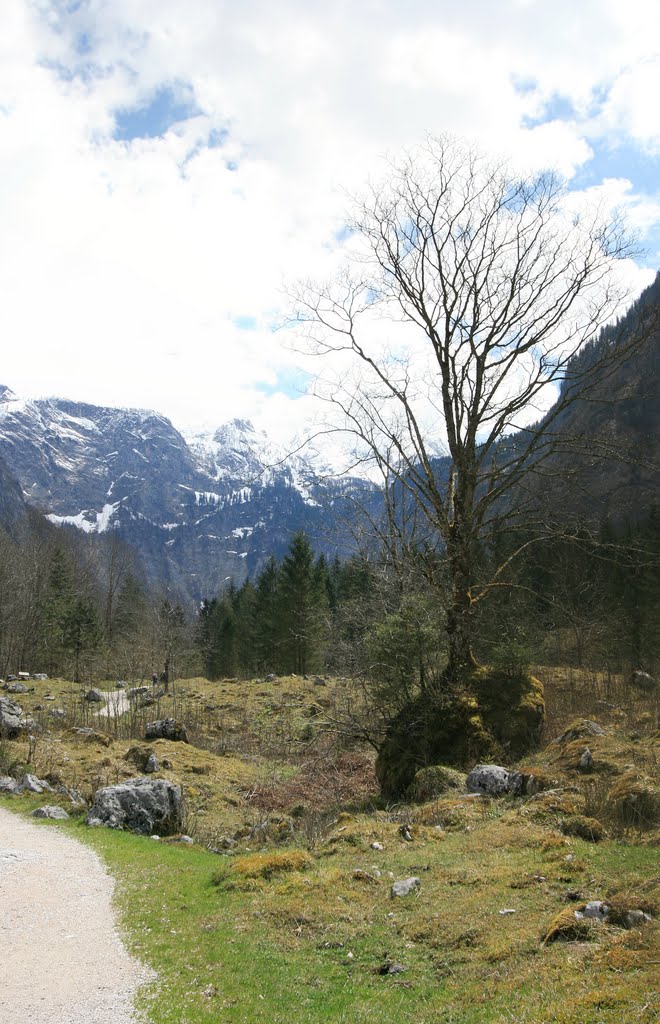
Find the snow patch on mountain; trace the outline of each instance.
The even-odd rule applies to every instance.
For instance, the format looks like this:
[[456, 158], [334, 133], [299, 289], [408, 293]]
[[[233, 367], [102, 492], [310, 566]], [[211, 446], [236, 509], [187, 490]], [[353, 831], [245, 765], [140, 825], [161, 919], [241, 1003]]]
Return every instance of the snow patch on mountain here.
[[46, 518], [55, 525], [72, 525], [87, 533], [96, 533], [100, 534], [117, 525], [111, 521], [121, 503], [105, 504], [101, 511], [84, 510], [75, 515], [67, 515], [47, 514]]

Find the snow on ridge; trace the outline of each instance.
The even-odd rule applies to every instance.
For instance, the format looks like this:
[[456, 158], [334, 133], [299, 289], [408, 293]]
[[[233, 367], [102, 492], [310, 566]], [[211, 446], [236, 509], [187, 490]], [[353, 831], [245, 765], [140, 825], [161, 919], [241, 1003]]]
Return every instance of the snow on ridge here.
[[72, 525], [86, 533], [104, 533], [115, 525], [111, 521], [121, 503], [117, 502], [113, 504], [105, 504], [100, 512], [95, 512], [91, 510], [84, 510], [74, 516], [62, 516], [52, 513], [45, 517], [56, 526]]

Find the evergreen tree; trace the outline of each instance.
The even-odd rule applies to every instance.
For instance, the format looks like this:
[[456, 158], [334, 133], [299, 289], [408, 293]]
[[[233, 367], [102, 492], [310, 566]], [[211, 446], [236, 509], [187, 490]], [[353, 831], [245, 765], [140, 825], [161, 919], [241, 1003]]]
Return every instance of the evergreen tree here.
[[102, 629], [98, 614], [93, 603], [83, 598], [76, 598], [68, 608], [62, 619], [61, 625], [62, 631], [61, 643], [64, 649], [72, 654], [74, 659], [74, 682], [81, 682], [81, 662], [84, 655], [91, 655], [96, 650], [102, 635]]
[[254, 650], [256, 671], [264, 673], [275, 671], [279, 668], [279, 649], [281, 638], [280, 628], [281, 618], [279, 611], [279, 569], [275, 558], [271, 557], [258, 577], [255, 589], [254, 610]]
[[48, 585], [45, 597], [43, 621], [43, 638], [45, 658], [49, 675], [64, 672], [67, 647], [65, 640], [65, 632], [70, 625], [74, 612], [76, 597], [74, 569], [71, 559], [63, 547], [57, 546], [52, 553], [48, 573]]
[[300, 531], [294, 537], [281, 565], [279, 595], [279, 617], [282, 640], [282, 669], [286, 672], [304, 674], [317, 668], [323, 663], [323, 645], [325, 630], [325, 615], [327, 608], [327, 595], [316, 569], [312, 548], [304, 532]]

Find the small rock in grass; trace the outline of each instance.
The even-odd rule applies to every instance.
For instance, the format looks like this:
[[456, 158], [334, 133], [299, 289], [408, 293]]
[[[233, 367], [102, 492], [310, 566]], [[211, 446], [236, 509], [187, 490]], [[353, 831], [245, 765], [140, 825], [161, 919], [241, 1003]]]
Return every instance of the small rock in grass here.
[[391, 897], [401, 897], [406, 896], [418, 890], [422, 884], [418, 877], [410, 877], [405, 879], [393, 882], [391, 889]]
[[383, 976], [392, 975], [403, 973], [406, 969], [401, 963], [388, 963], [381, 964], [381, 966], [378, 970], [378, 973]]
[[371, 844], [371, 848], [374, 850], [380, 851], [384, 850], [384, 845], [378, 842], [375, 842]]
[[100, 690], [96, 688], [93, 688], [86, 692], [84, 699], [88, 702], [93, 703], [100, 703], [104, 702], [104, 697]]
[[504, 916], [512, 915], [517, 913], [517, 910], [513, 908], [506, 908], [498, 911], [499, 915]]
[[54, 805], [46, 805], [36, 809], [32, 812], [31, 816], [37, 818], [53, 819], [58, 820], [65, 820], [69, 818], [69, 814], [61, 807]]
[[160, 771], [160, 765], [158, 760], [155, 754], [151, 753], [148, 758], [145, 764], [144, 769], [145, 773], [149, 774], [152, 773]]
[[591, 720], [582, 719], [576, 721], [563, 732], [554, 742], [560, 744], [571, 742], [577, 739], [581, 739], [587, 736], [602, 736], [606, 735], [605, 730], [597, 723]]
[[579, 764], [579, 768], [584, 771], [590, 771], [593, 767], [593, 757], [592, 753], [588, 747], [586, 747], [580, 758]]
[[10, 776], [0, 776], [0, 792], [5, 793], [16, 793], [18, 789], [18, 782]]
[[602, 901], [594, 900], [587, 903], [582, 910], [576, 910], [575, 915], [578, 920], [585, 919], [605, 921], [609, 915], [609, 906]]

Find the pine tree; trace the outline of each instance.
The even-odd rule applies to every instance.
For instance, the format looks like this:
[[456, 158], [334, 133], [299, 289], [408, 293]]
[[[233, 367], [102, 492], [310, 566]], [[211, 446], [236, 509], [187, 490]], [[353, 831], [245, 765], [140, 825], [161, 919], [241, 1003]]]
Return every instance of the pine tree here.
[[279, 568], [274, 557], [271, 557], [258, 577], [255, 588], [254, 615], [254, 650], [256, 671], [264, 673], [279, 670], [279, 648], [282, 637], [280, 632], [281, 618], [279, 614]]
[[282, 635], [282, 666], [284, 671], [304, 675], [320, 666], [322, 662], [325, 627], [325, 614], [327, 610], [327, 594], [316, 570], [312, 548], [304, 532], [300, 531], [294, 536], [287, 554], [283, 560], [280, 573], [279, 602], [279, 618]]

